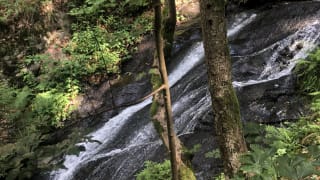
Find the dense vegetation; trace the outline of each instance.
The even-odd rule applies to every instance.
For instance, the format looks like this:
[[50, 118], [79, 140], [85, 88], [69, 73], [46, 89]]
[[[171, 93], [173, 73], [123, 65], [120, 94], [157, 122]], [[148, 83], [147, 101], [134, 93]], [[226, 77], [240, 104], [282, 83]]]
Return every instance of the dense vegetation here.
[[[5, 76], [1, 75], [0, 90], [0, 121], [9, 129], [5, 135], [7, 143], [0, 148], [0, 178], [5, 176], [9, 179], [24, 178], [30, 178], [37, 169], [46, 169], [51, 160], [65, 153], [76, 153], [80, 150], [68, 144], [74, 144], [77, 136], [71, 134], [69, 138], [57, 144], [46, 142], [51, 139], [50, 134], [64, 127], [66, 120], [73, 119], [69, 117], [79, 104], [77, 97], [83, 93], [88, 84], [96, 84], [120, 73], [122, 63], [131, 59], [131, 56], [136, 50], [134, 45], [140, 42], [143, 35], [149, 32], [152, 28], [152, 18], [150, 14], [148, 4], [142, 1], [128, 0], [119, 3], [113, 0], [88, 0], [84, 1], [70, 0], [63, 4], [53, 0], [36, 0], [28, 1], [21, 0], [17, 1], [0, 1], [0, 16], [1, 26], [8, 27], [12, 24], [21, 23], [23, 19], [27, 24], [22, 24], [17, 34], [16, 44], [21, 43], [21, 39], [32, 38], [37, 39], [33, 33], [49, 34], [45, 39], [45, 48], [32, 49], [16, 62], [14, 73]], [[61, 27], [55, 26], [61, 15], [68, 14], [68, 21], [62, 23]], [[41, 46], [40, 41], [30, 40], [28, 46], [33, 42], [37, 46]], [[28, 23], [36, 25], [28, 28]], [[58, 5], [66, 6], [62, 8]], [[45, 32], [51, 30], [50, 33]]]

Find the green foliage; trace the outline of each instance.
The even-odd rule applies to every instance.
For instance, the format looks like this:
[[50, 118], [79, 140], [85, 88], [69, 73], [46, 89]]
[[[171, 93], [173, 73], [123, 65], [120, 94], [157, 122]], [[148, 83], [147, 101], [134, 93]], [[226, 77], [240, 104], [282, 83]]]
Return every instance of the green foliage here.
[[148, 0], [126, 0], [122, 1], [110, 0], [85, 0], [85, 2], [79, 7], [74, 7], [70, 12], [70, 14], [76, 16], [80, 17], [84, 19], [89, 19], [89, 17], [97, 17], [101, 15], [102, 14], [115, 14], [119, 16], [123, 16], [129, 14], [137, 12], [138, 10], [142, 8], [146, 8], [148, 6], [149, 2]]
[[[195, 144], [191, 149], [184, 147], [182, 149], [182, 155], [185, 163], [187, 164], [191, 163], [188, 161], [191, 161], [195, 153], [199, 151], [201, 148], [201, 144]], [[186, 172], [188, 172], [188, 167], [184, 167], [186, 168]]]
[[107, 34], [104, 30], [98, 27], [93, 28], [87, 28], [87, 30], [74, 33], [71, 42], [66, 50], [71, 56], [73, 65], [80, 65], [76, 66], [82, 69], [78, 72], [84, 72], [89, 75], [93, 74], [98, 72], [115, 73], [119, 72], [119, 67], [120, 57], [119, 52], [111, 50], [112, 46], [109, 44]]
[[[20, 73], [24, 81], [25, 85], [23, 89], [18, 89], [14, 90], [16, 96], [12, 101], [13, 109], [16, 109], [16, 113], [12, 113], [8, 118], [15, 123], [22, 125], [19, 129], [26, 131], [35, 131], [49, 129], [52, 127], [61, 127], [63, 124], [63, 120], [67, 119], [70, 114], [75, 108], [73, 101], [78, 94], [80, 89], [79, 86], [79, 82], [75, 77], [79, 78], [83, 72], [77, 65], [77, 63], [73, 64], [72, 61], [60, 61], [54, 60], [47, 55], [40, 55], [28, 56], [24, 62], [24, 66]], [[35, 73], [27, 68], [31, 66], [38, 66], [39, 72]]]
[[71, 56], [76, 56], [76, 59], [87, 62], [91, 61], [95, 61], [93, 64], [102, 66], [101, 61], [104, 65], [112, 74], [118, 72], [118, 65], [120, 64], [120, 60], [126, 60], [131, 58], [131, 54], [136, 50], [135, 45], [142, 40], [140, 36], [152, 30], [152, 15], [148, 12], [139, 11], [140, 8], [145, 9], [149, 3], [144, 0], [127, 0], [119, 2], [114, 0], [102, 0], [96, 1], [90, 0], [86, 0], [82, 5], [74, 7], [70, 12], [70, 15], [74, 16], [77, 20], [77, 24], [73, 24], [74, 36], [68, 50]]
[[[21, 89], [13, 90], [11, 97], [10, 95], [11, 104], [7, 104], [6, 108], [10, 113], [5, 113], [1, 115], [11, 123], [16, 125], [14, 126], [19, 129], [22, 134], [17, 136], [23, 136], [28, 133], [33, 132], [44, 131], [50, 129], [50, 127], [59, 127], [63, 126], [62, 121], [66, 119], [72, 111], [74, 106], [71, 105], [72, 93], [65, 93], [54, 90], [47, 91], [39, 93], [32, 93], [32, 89], [26, 88]], [[2, 93], [0, 99], [8, 99]]]
[[220, 174], [216, 177], [214, 177], [214, 180], [226, 180], [225, 174], [223, 173]]
[[0, 179], [4, 178], [9, 180], [20, 179], [30, 179], [32, 175], [36, 173], [44, 170], [48, 171], [53, 168], [57, 167], [61, 168], [60, 161], [56, 161], [64, 154], [78, 154], [82, 149], [74, 145], [74, 144], [78, 142], [81, 135], [81, 131], [79, 128], [78, 131], [69, 135], [65, 140], [56, 144], [52, 145], [46, 145], [40, 144], [51, 138], [49, 134], [41, 136], [39, 132], [35, 133], [31, 133], [20, 138], [14, 143], [10, 143], [0, 147]]
[[0, 0], [0, 22], [2, 22], [6, 23], [9, 21], [13, 20], [18, 17], [28, 17], [30, 20], [34, 14], [39, 11], [40, 6], [39, 5], [41, 1], [42, 0], [33, 0], [29, 1], [21, 0], [10, 1], [4, 0]]
[[[240, 170], [241, 173], [249, 175], [251, 179], [276, 179], [280, 177], [285, 177], [289, 179], [302, 179], [317, 174], [316, 169], [319, 165], [319, 158], [320, 152], [317, 147], [320, 143], [319, 139], [320, 135], [320, 130], [319, 121], [314, 121], [308, 118], [303, 118], [295, 123], [287, 123], [285, 127], [279, 127], [256, 125], [259, 128], [254, 128], [254, 124], [249, 126], [254, 129], [259, 129], [260, 132], [264, 131], [261, 135], [265, 136], [264, 139], [259, 138], [253, 142], [263, 145], [251, 145], [250, 147], [251, 151], [242, 157], [242, 164]], [[257, 130], [252, 130], [253, 134], [257, 134]], [[238, 178], [243, 177], [241, 174]]]
[[201, 148], [201, 144], [196, 144], [190, 149], [188, 149], [184, 147], [183, 148], [182, 150], [183, 154], [190, 155], [194, 154], [200, 150]]
[[215, 150], [210, 151], [205, 154], [205, 157], [208, 158], [221, 158], [221, 154], [219, 149], [215, 149]]
[[307, 179], [318, 179], [320, 175], [319, 169], [320, 165], [320, 98], [320, 79], [319, 75], [320, 67], [320, 51], [319, 49], [312, 53], [304, 60], [299, 63], [296, 69], [298, 80], [301, 90], [308, 93], [313, 96], [313, 100], [311, 104], [311, 109], [313, 112], [310, 116], [302, 117], [299, 121], [292, 123], [285, 123], [283, 127], [278, 127], [253, 124], [255, 123], [247, 124], [245, 127], [246, 136], [250, 143], [251, 143], [249, 152], [242, 156], [241, 160], [242, 164], [238, 173], [234, 179], [245, 179], [245, 177], [252, 179], [290, 179], [294, 180]]
[[[46, 133], [55, 128], [62, 127], [64, 119], [67, 119], [76, 106], [74, 99], [78, 94], [80, 89], [78, 80], [73, 78], [72, 73], [76, 73], [78, 79], [80, 72], [71, 71], [74, 69], [69, 67], [67, 62], [53, 60], [46, 55], [36, 55], [34, 56], [28, 56], [22, 65], [21, 70], [18, 76], [23, 80], [20, 84], [25, 85], [21, 88], [10, 87], [5, 81], [1, 81], [0, 86], [0, 116], [13, 130], [11, 136], [18, 139], [34, 133]], [[31, 66], [38, 67], [37, 73], [31, 70]]]
[[[261, 145], [253, 144], [250, 145], [250, 150], [247, 154], [243, 155], [241, 160], [242, 164], [240, 170], [236, 179], [246, 176], [250, 176], [250, 179], [276, 179], [281, 177], [289, 179], [302, 179], [314, 175], [318, 175], [317, 169], [319, 166], [320, 158], [320, 130], [319, 121], [315, 121], [308, 118], [303, 118], [295, 123], [287, 123], [285, 127], [280, 127], [256, 125], [258, 128], [263, 129], [265, 135], [264, 139], [259, 139], [262, 141], [254, 141]], [[256, 129], [253, 124], [249, 127]]]
[[254, 179], [276, 179], [276, 170], [273, 163], [272, 159], [272, 155], [274, 155], [273, 149], [265, 149], [257, 145], [252, 145], [250, 146], [251, 150], [252, 151], [242, 156], [241, 163], [240, 171], [250, 174], [253, 178]]
[[298, 65], [297, 66], [296, 71], [298, 78], [298, 85], [299, 83], [301, 89], [306, 92], [312, 93], [320, 90], [320, 79], [319, 75], [320, 69], [320, 49], [317, 49], [312, 53], [304, 60], [299, 61]]
[[[105, 77], [111, 74], [119, 73], [122, 61], [130, 59], [132, 54], [136, 49], [136, 44], [142, 40], [142, 35], [152, 30], [152, 13], [144, 11], [149, 7], [149, 2], [142, 0], [127, 0], [123, 1], [109, 0], [88, 0], [82, 1], [72, 0], [67, 2], [72, 9], [69, 13], [74, 21], [70, 42], [63, 50], [66, 55], [64, 59], [56, 59], [46, 54], [35, 54], [27, 56], [19, 63], [20, 71], [17, 76], [19, 83], [14, 85], [8, 84], [4, 81], [0, 81], [0, 120], [7, 122], [11, 129], [12, 143], [0, 147], [0, 179], [27, 179], [40, 169], [46, 169], [53, 159], [66, 153], [78, 153], [82, 149], [69, 144], [75, 144], [75, 141], [66, 140], [54, 145], [42, 145], [49, 139], [52, 132], [64, 126], [65, 121], [78, 104], [75, 100], [88, 78], [97, 75]], [[42, 12], [45, 6], [50, 4], [52, 0], [8, 1], [0, 0], [0, 23], [8, 24], [20, 19], [24, 29], [28, 29], [27, 25], [40, 21], [51, 22], [50, 18], [54, 18], [54, 12]], [[37, 27], [42, 28], [41, 23], [37, 23]], [[32, 37], [24, 37], [24, 39], [32, 39]]]
[[[169, 160], [165, 160], [165, 161], [161, 163], [157, 163], [150, 161], [146, 161], [145, 164], [145, 168], [135, 176], [138, 177], [135, 179], [140, 180], [171, 180], [171, 164]], [[196, 180], [196, 179], [193, 172], [190, 168], [183, 164], [182, 164], [180, 168], [179, 175], [179, 179], [184, 180]]]
[[[62, 121], [66, 119], [73, 109], [74, 108], [69, 108], [71, 95], [67, 93], [63, 93], [55, 91], [57, 90], [52, 90], [37, 94], [32, 104], [32, 108], [36, 121], [39, 122], [38, 125], [59, 127], [63, 126]], [[48, 122], [51, 124], [41, 124], [44, 122]]]
[[2, 177], [6, 177], [6, 179], [24, 179], [31, 178], [33, 172], [32, 172], [36, 166], [36, 158], [37, 154], [34, 152], [35, 148], [39, 145], [40, 141], [39, 142], [40, 137], [36, 134], [33, 134], [22, 138], [14, 144], [7, 144], [4, 146], [0, 148], [0, 178]]
[[149, 70], [149, 74], [151, 74], [151, 80], [152, 88], [155, 89], [159, 88], [162, 84], [162, 81], [160, 73], [158, 69], [157, 68], [153, 68]]
[[302, 179], [317, 174], [316, 169], [319, 164], [319, 158], [320, 152], [318, 148], [320, 143], [312, 139], [312, 141], [307, 141], [309, 134], [320, 138], [319, 122], [312, 122], [306, 119], [302, 119], [298, 122], [289, 124], [287, 128], [269, 126], [265, 126], [266, 138], [259, 144], [264, 144], [264, 146], [254, 145], [250, 146], [251, 151], [243, 156], [241, 160], [242, 164], [240, 169], [241, 173], [248, 174], [250, 175], [251, 179], [277, 179], [277, 177], [285, 177], [291, 179]]
[[[152, 20], [150, 15], [146, 13], [133, 19], [125, 17], [120, 17], [111, 15], [107, 17], [100, 17], [97, 23], [92, 25], [86, 22], [82, 23], [74, 24], [74, 28], [75, 32], [70, 46], [69, 47], [71, 55], [80, 55], [103, 59], [104, 57], [106, 64], [110, 64], [109, 60], [115, 59], [108, 56], [115, 56], [119, 59], [116, 61], [120, 61], [120, 59], [125, 60], [131, 58], [131, 54], [135, 51], [134, 45], [141, 41], [141, 35], [152, 30]], [[115, 64], [117, 62], [112, 62]]]
[[191, 169], [185, 165], [183, 165], [185, 164], [181, 165], [179, 172], [179, 178], [182, 180], [196, 180], [196, 178], [192, 170], [193, 169]]
[[309, 94], [312, 96], [313, 100], [311, 104], [311, 110], [314, 112], [313, 117], [314, 118], [318, 120], [319, 122], [320, 120], [320, 91], [319, 90], [312, 93]]
[[8, 107], [8, 104], [9, 106], [11, 102], [12, 104], [15, 95], [13, 91], [14, 91], [14, 88], [9, 87], [6, 82], [0, 81], [0, 109], [1, 113], [0, 115], [1, 115], [6, 112], [9, 112], [6, 110], [10, 109]]
[[171, 178], [171, 164], [169, 160], [167, 160], [162, 163], [157, 163], [149, 161], [146, 161], [145, 164], [145, 168], [144, 170], [137, 174], [137, 180], [170, 180]]
[[[303, 154], [298, 154], [294, 156], [285, 155], [278, 158], [277, 158], [276, 162], [277, 168], [277, 172], [280, 177], [285, 177], [289, 179], [298, 180], [306, 178], [312, 175], [320, 175], [320, 174], [316, 169], [320, 162], [319, 158], [320, 150], [320, 146], [309, 146], [308, 149], [307, 153]], [[313, 159], [309, 149], [314, 149], [317, 156]]]

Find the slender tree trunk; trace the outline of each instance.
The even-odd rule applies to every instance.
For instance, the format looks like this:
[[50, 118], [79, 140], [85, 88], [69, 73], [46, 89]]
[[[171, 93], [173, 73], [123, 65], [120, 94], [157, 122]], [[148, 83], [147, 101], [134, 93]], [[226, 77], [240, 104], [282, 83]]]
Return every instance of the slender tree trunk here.
[[204, 44], [206, 63], [207, 64], [209, 87], [211, 95], [214, 115], [214, 130], [217, 137], [226, 175], [230, 177], [237, 171], [240, 165], [239, 159], [239, 155], [247, 151], [247, 150], [242, 131], [240, 116], [239, 104], [232, 85], [231, 74], [231, 63], [228, 45], [225, 15], [225, 0], [201, 0], [200, 2], [201, 20]]
[[165, 19], [163, 24], [164, 24], [163, 32], [164, 44], [164, 53], [166, 58], [170, 56], [171, 55], [172, 47], [173, 47], [174, 35], [176, 24], [176, 7], [175, 0], [166, 0], [165, 10], [163, 12]]
[[161, 31], [161, 18], [161, 1], [159, 0], [153, 0], [155, 16], [154, 26], [154, 30], [156, 46], [157, 54], [159, 65], [160, 72], [162, 81], [165, 86], [163, 93], [165, 110], [166, 114], [165, 115], [167, 121], [166, 121], [168, 137], [168, 141], [171, 161], [172, 177], [173, 180], [178, 180], [179, 178], [179, 167], [181, 163], [181, 159], [178, 156], [175, 139], [176, 139], [176, 136], [174, 132], [173, 119], [172, 111], [171, 102], [170, 90], [166, 67], [164, 54], [163, 47], [163, 43]]
[[[164, 86], [164, 91], [157, 93], [153, 96], [153, 102], [151, 108], [151, 113], [152, 119], [156, 129], [160, 136], [164, 144], [170, 153], [172, 176], [172, 180], [196, 180], [193, 172], [182, 160], [181, 142], [176, 135], [174, 131], [173, 117], [172, 112], [170, 92], [168, 79], [165, 61], [164, 49], [163, 34], [162, 35], [161, 0], [153, 0], [154, 7], [155, 11], [155, 17], [154, 32], [156, 44], [157, 56], [154, 60], [153, 69], [151, 69], [152, 75], [151, 79], [153, 87], [153, 90], [159, 89], [159, 87]], [[174, 32], [173, 29], [172, 36]], [[172, 40], [173, 42], [173, 35]]]

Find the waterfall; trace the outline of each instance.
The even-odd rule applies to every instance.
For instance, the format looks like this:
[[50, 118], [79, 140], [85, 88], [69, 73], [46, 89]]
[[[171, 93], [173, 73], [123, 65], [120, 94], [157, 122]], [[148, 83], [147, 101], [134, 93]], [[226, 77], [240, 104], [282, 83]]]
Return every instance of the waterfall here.
[[[311, 22], [306, 26], [293, 34], [282, 40], [277, 42], [266, 48], [262, 50], [251, 55], [246, 55], [249, 56], [257, 55], [271, 49], [273, 50], [273, 53], [269, 60], [265, 66], [264, 69], [258, 79], [253, 80], [251, 79], [247, 81], [234, 81], [232, 85], [236, 88], [240, 88], [249, 85], [263, 83], [281, 78], [290, 74], [292, 70], [295, 66], [297, 61], [306, 57], [308, 54], [310, 52], [317, 47], [319, 40], [320, 36], [319, 29], [319, 22], [320, 21], [316, 20]], [[279, 58], [280, 58], [281, 54], [280, 52], [285, 51], [283, 50], [287, 50], [294, 56], [287, 60], [287, 61], [283, 69], [283, 62], [278, 62]]]
[[[158, 137], [152, 123], [142, 115], [138, 115], [149, 111], [149, 107], [152, 99], [150, 98], [140, 103], [132, 106], [125, 109], [117, 115], [108, 120], [102, 127], [86, 136], [98, 142], [81, 142], [76, 145], [85, 147], [85, 151], [80, 152], [79, 156], [73, 155], [69, 155], [65, 156], [64, 165], [67, 169], [61, 169], [51, 172], [51, 179], [57, 180], [82, 179], [105, 179], [107, 175], [109, 179], [126, 180], [134, 175], [136, 169], [142, 168], [144, 161], [151, 157], [158, 155], [157, 149], [161, 146], [161, 142]], [[289, 76], [299, 59], [303, 58], [320, 43], [320, 22], [316, 18], [312, 19], [306, 19], [303, 27], [280, 38], [252, 52], [246, 54], [238, 55], [234, 49], [230, 49], [233, 53], [233, 59], [238, 59], [239, 63], [233, 69], [239, 68], [249, 60], [262, 62], [254, 65], [259, 66], [253, 76], [243, 73], [240, 78], [233, 82], [233, 86], [238, 90], [238, 92], [253, 85], [263, 85], [269, 83], [273, 86], [277, 83], [270, 83], [287, 76]], [[175, 129], [178, 135], [188, 134], [193, 132], [197, 124], [210, 109], [211, 105], [210, 95], [207, 86], [205, 66], [201, 60], [204, 58], [203, 42], [196, 42], [181, 56], [174, 60], [179, 62], [169, 75], [169, 81], [173, 96], [173, 110], [175, 122]], [[241, 35], [241, 31], [254, 22], [259, 21], [263, 21], [264, 16], [260, 14], [250, 13], [243, 12], [234, 16], [230, 22], [228, 28], [228, 37], [236, 39]], [[261, 107], [265, 111], [264, 101], [260, 104], [253, 102], [254, 107]], [[129, 124], [133, 121], [137, 124], [132, 129], [128, 128]], [[314, 17], [319, 17], [320, 11], [317, 9]], [[91, 167], [87, 174], [86, 169]], [[248, 96], [254, 96], [251, 94], [244, 94]], [[266, 91], [261, 91], [262, 94]]]
[[[151, 103], [151, 98], [150, 98], [140, 103], [132, 106], [125, 109], [117, 115], [104, 124], [101, 128], [87, 135], [94, 140], [101, 142], [101, 144], [96, 142], [82, 142], [76, 145], [85, 147], [85, 151], [80, 152], [79, 156], [73, 155], [67, 155], [63, 164], [67, 169], [59, 169], [55, 171], [51, 172], [51, 179], [58, 180], [67, 180], [72, 179], [75, 172], [81, 167], [94, 160], [101, 158], [101, 156], [112, 156], [116, 154], [120, 153], [132, 146], [137, 146], [143, 143], [151, 143], [146, 141], [155, 134], [152, 123], [150, 122], [137, 133], [135, 137], [132, 137], [129, 144], [127, 144], [127, 148], [121, 149], [115, 149], [111, 151], [100, 154], [103, 149], [108, 146], [109, 143], [116, 138], [121, 128], [131, 116]], [[189, 49], [175, 69], [170, 73], [169, 78], [169, 82], [171, 87], [175, 85], [180, 79], [190, 71], [193, 67], [197, 65], [204, 56], [203, 43], [201, 42], [197, 42]], [[251, 14], [241, 13], [241, 17], [240, 17], [231, 25], [231, 29], [228, 30], [228, 36], [234, 35], [244, 27], [255, 19], [256, 14]], [[172, 105], [174, 106], [173, 110], [177, 109], [180, 103], [176, 103]], [[207, 101], [204, 98], [203, 101]]]

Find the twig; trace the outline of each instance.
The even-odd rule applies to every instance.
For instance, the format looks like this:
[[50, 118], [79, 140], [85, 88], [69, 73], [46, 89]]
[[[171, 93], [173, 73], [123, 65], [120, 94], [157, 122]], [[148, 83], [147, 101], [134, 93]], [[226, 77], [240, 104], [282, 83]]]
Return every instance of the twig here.
[[133, 102], [130, 102], [122, 104], [117, 106], [105, 108], [98, 109], [96, 116], [97, 115], [98, 115], [104, 112], [105, 112], [121, 108], [131, 106], [142, 102], [150, 97], [154, 95], [165, 88], [165, 85], [164, 84], [162, 85], [157, 89], [152, 92], [146, 96], [139, 99]]

